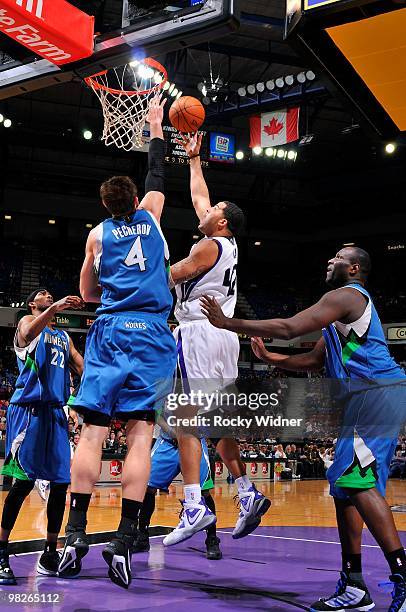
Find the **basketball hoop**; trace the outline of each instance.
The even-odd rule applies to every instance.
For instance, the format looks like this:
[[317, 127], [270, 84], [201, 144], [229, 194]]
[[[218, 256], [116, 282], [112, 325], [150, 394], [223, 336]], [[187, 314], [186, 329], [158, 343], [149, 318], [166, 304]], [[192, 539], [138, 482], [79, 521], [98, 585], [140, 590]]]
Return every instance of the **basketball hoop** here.
[[142, 147], [144, 143], [143, 138], [143, 130], [148, 112], [149, 102], [162, 88], [167, 80], [167, 73], [165, 68], [158, 62], [150, 57], [139, 61], [134, 61], [126, 65], [110, 69], [85, 78], [86, 84], [91, 87], [100, 100], [103, 109], [104, 127], [102, 138], [106, 146], [114, 145], [127, 151]]

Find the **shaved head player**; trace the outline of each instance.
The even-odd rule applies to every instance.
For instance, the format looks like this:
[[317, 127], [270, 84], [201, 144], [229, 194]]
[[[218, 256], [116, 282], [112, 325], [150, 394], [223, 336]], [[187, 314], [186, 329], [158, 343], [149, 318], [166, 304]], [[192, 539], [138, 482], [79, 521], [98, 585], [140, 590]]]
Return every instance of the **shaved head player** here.
[[[374, 605], [362, 576], [361, 553], [361, 539], [364, 521], [380, 546], [388, 562], [394, 587], [390, 612], [406, 611], [406, 557], [396, 529], [391, 511], [384, 497], [390, 462], [397, 444], [399, 429], [405, 420], [406, 404], [406, 375], [390, 356], [381, 323], [370, 296], [365, 287], [371, 267], [368, 252], [356, 247], [341, 249], [328, 263], [326, 281], [334, 289], [324, 295], [319, 302], [291, 318], [256, 321], [239, 320], [226, 317], [214, 298], [207, 296], [202, 299], [202, 307], [212, 324], [221, 329], [237, 331], [253, 336], [252, 347], [257, 356], [269, 363], [288, 370], [316, 371], [325, 366], [329, 378], [333, 379], [344, 405], [344, 423], [336, 446], [334, 460], [327, 473], [335, 503], [338, 528], [342, 550], [342, 573], [335, 592], [331, 597], [322, 598], [311, 606], [312, 611], [324, 612], [346, 610], [371, 610]], [[288, 356], [266, 351], [260, 336], [282, 339], [290, 339], [321, 329], [323, 334], [313, 350], [305, 354]]]

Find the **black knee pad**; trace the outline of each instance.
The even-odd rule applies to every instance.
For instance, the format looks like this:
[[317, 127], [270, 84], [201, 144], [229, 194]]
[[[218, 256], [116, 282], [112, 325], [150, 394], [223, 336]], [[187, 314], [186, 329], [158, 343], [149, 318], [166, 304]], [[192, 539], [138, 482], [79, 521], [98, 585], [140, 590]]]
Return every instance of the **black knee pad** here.
[[59, 533], [62, 524], [66, 501], [66, 496], [68, 487], [68, 483], [50, 483], [50, 491], [47, 506], [47, 521], [48, 519], [47, 529], [48, 533]]
[[22, 480], [16, 479], [7, 496], [4, 503], [1, 525], [3, 529], [11, 531], [15, 523], [22, 505], [25, 499], [33, 489], [35, 482], [30, 480]]

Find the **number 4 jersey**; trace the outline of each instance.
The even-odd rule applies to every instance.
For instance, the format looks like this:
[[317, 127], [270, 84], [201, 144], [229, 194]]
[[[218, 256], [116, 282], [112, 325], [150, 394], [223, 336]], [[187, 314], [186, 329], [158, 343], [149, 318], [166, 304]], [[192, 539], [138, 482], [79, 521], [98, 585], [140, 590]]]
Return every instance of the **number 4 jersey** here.
[[98, 314], [121, 312], [145, 312], [159, 314], [168, 317], [172, 306], [172, 297], [168, 287], [169, 253], [166, 241], [159, 225], [153, 216], [144, 209], [139, 209], [124, 219], [107, 219], [95, 228], [97, 254], [95, 258], [95, 268], [102, 289], [101, 306], [97, 309]]
[[[218, 237], [212, 238], [205, 238], [201, 240], [214, 240], [218, 246], [218, 256], [214, 266], [197, 277], [176, 287], [177, 301], [175, 312], [175, 316], [180, 323], [188, 321], [205, 320], [205, 315], [201, 312], [200, 297], [205, 294], [215, 297], [227, 317], [233, 316], [236, 303], [237, 291], [237, 278], [236, 274], [238, 259], [238, 249], [234, 237]], [[192, 252], [196, 245], [192, 246]]]
[[26, 348], [17, 347], [17, 333], [14, 341], [14, 345], [19, 371], [19, 376], [16, 382], [15, 391], [10, 401], [11, 404], [29, 404], [39, 402], [64, 406], [69, 398], [69, 387], [70, 383], [69, 370], [69, 355], [70, 351], [68, 334], [64, 331], [52, 329], [46, 327]]

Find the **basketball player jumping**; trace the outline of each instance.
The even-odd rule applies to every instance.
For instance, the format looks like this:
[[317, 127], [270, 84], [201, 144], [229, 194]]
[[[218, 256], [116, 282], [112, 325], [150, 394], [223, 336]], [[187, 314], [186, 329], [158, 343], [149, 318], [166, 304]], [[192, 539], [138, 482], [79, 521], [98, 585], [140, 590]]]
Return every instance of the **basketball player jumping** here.
[[15, 481], [4, 502], [0, 533], [0, 585], [13, 585], [17, 582], [9, 563], [8, 540], [24, 501], [32, 490], [36, 479], [50, 480], [50, 491], [47, 506], [47, 536], [44, 551], [37, 564], [37, 572], [42, 575], [56, 576], [60, 557], [56, 549], [58, 536], [63, 519], [68, 485], [70, 481], [70, 450], [67, 419], [63, 408], [69, 397], [70, 382], [69, 369], [81, 376], [83, 369], [83, 360], [65, 331], [54, 329], [52, 322], [56, 313], [69, 309], [82, 309], [83, 302], [79, 297], [69, 296], [55, 302], [51, 294], [45, 289], [36, 289], [26, 300], [28, 315], [23, 317], [19, 323], [15, 334], [14, 345], [19, 371], [16, 387], [7, 412], [6, 441], [6, 458], [2, 471], [4, 475], [14, 477]]
[[288, 356], [266, 351], [261, 338], [252, 338], [252, 346], [255, 354], [266, 362], [288, 370], [316, 371], [326, 366], [328, 376], [338, 387], [334, 395], [344, 402], [344, 423], [336, 446], [334, 460], [327, 473], [335, 503], [339, 535], [342, 549], [342, 572], [335, 593], [314, 603], [310, 610], [322, 612], [352, 610], [371, 610], [374, 605], [362, 576], [361, 555], [361, 540], [364, 521], [382, 549], [389, 565], [394, 586], [389, 612], [400, 612], [406, 610], [406, 555], [398, 535], [390, 508], [384, 497], [390, 462], [396, 447], [400, 426], [404, 423], [406, 411], [406, 375], [390, 355], [379, 318], [365, 285], [370, 271], [370, 259], [368, 253], [356, 246], [340, 250], [328, 263], [326, 282], [335, 289], [326, 293], [319, 302], [291, 318], [260, 321], [237, 320], [225, 316], [215, 298], [207, 296], [202, 299], [202, 308], [212, 324], [219, 329], [237, 331], [253, 336], [265, 336], [281, 339], [291, 339], [310, 332], [323, 330], [323, 334], [313, 350], [306, 354]]
[[[201, 312], [199, 299], [209, 291], [215, 295], [229, 316], [233, 315], [236, 302], [238, 248], [234, 236], [243, 228], [244, 216], [240, 208], [232, 202], [224, 201], [212, 206], [200, 162], [201, 135], [196, 134], [191, 138], [184, 137], [179, 142], [183, 144], [190, 160], [190, 182], [192, 202], [200, 223], [199, 228], [204, 237], [199, 243], [193, 246], [189, 256], [171, 267], [172, 281], [176, 287], [177, 301], [175, 312], [179, 325], [173, 333], [177, 344], [178, 364], [184, 389], [187, 394], [192, 390], [212, 393], [233, 384], [238, 375], [239, 340], [237, 335], [228, 331], [213, 329]], [[164, 545], [173, 545], [190, 537], [215, 521], [215, 515], [202, 498], [199, 477], [201, 450], [199, 436], [178, 429], [177, 433], [185, 493], [184, 510], [180, 523], [163, 541]], [[245, 467], [241, 460], [238, 444], [231, 438], [217, 439], [217, 451], [236, 480], [240, 504], [240, 514], [233, 534], [233, 538], [240, 538], [252, 532], [259, 525], [262, 515], [270, 508], [270, 501], [258, 492], [247, 476]]]
[[122, 516], [115, 538], [103, 549], [103, 557], [109, 567], [109, 577], [115, 583], [127, 589], [131, 581], [131, 548], [136, 532], [139, 512], [145, 493], [150, 471], [150, 454], [155, 412], [170, 389], [176, 362], [176, 345], [166, 322], [172, 306], [172, 298], [168, 285], [169, 252], [159, 224], [164, 202], [164, 145], [162, 127], [164, 101], [159, 96], [150, 103], [149, 117], [151, 136], [148, 161], [149, 169], [145, 184], [146, 196], [138, 203], [136, 187], [129, 177], [114, 177], [101, 185], [101, 201], [112, 216], [90, 231], [80, 281], [81, 294], [86, 302], [102, 302], [97, 311], [99, 316], [90, 328], [86, 346], [84, 374], [74, 407], [84, 416], [84, 424], [72, 464], [71, 504], [66, 533], [66, 542], [59, 568], [60, 577], [74, 575], [80, 571], [81, 559], [88, 551], [89, 547], [85, 533], [87, 512], [94, 484], [98, 480], [103, 442], [112, 416], [127, 422], [126, 433], [128, 449], [122, 473]]

